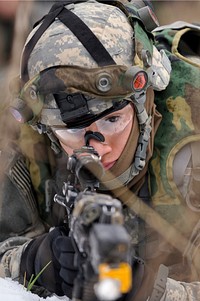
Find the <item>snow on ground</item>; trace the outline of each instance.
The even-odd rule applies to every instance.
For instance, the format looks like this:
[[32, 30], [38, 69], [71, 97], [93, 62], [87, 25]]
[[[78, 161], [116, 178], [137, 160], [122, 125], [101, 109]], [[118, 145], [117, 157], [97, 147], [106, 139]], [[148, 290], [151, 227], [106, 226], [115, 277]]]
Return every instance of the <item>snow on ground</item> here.
[[66, 301], [70, 300], [66, 297], [61, 297], [55, 296], [45, 298], [47, 299], [42, 298], [35, 294], [31, 293], [31, 292], [26, 290], [23, 285], [21, 285], [17, 282], [10, 280], [12, 279], [6, 278], [7, 279], [0, 278], [0, 300], [3, 301], [40, 301], [44, 300], [49, 301]]

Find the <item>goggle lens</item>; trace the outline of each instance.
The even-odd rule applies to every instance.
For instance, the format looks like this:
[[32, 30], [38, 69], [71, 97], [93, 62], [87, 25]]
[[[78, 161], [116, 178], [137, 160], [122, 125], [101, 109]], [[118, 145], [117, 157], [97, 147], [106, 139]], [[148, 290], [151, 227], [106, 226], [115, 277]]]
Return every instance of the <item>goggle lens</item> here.
[[[106, 136], [116, 135], [121, 133], [133, 119], [133, 109], [131, 105], [131, 104], [128, 105], [120, 110], [110, 114], [101, 119], [100, 119], [93, 123], [94, 125], [95, 123], [95, 131], [96, 131], [100, 132], [106, 139]], [[55, 134], [60, 141], [65, 145], [73, 149], [79, 148], [85, 144], [84, 138], [86, 131], [88, 131], [90, 127], [86, 128], [78, 129], [73, 129], [59, 128], [53, 127], [52, 129]]]

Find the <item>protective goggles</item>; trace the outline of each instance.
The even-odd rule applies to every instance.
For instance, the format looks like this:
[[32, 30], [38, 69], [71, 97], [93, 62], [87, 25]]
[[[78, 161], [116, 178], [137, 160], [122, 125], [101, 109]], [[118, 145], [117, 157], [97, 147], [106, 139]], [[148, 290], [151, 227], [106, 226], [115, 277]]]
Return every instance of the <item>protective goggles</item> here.
[[[116, 136], [123, 132], [133, 119], [133, 109], [130, 103], [122, 109], [114, 112], [96, 121], [92, 125], [96, 132], [100, 132], [104, 137], [106, 142], [107, 136]], [[69, 129], [62, 127], [52, 127], [52, 130], [58, 139], [65, 145], [73, 149], [79, 148], [85, 144], [84, 135], [85, 137], [86, 132], [90, 130], [90, 127], [86, 128], [77, 129]]]

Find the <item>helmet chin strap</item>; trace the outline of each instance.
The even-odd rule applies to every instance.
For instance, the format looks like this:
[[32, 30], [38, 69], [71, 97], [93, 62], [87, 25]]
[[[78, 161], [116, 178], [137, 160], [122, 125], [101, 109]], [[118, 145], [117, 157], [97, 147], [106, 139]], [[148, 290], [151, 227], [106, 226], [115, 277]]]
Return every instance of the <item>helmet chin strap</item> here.
[[84, 138], [85, 140], [85, 145], [88, 146], [89, 146], [89, 143], [90, 139], [94, 139], [98, 141], [103, 142], [105, 141], [105, 137], [99, 132], [87, 131], [85, 134]]
[[152, 116], [147, 114], [144, 104], [143, 102], [139, 103], [136, 99], [132, 99], [135, 108], [138, 121], [140, 129], [140, 135], [139, 133], [138, 143], [135, 154], [133, 163], [131, 164], [127, 170], [126, 170], [119, 176], [115, 179], [108, 181], [100, 183], [100, 185], [99, 190], [103, 190], [101, 191], [107, 190], [107, 186], [110, 189], [116, 189], [121, 187], [121, 185], [127, 185], [134, 177], [138, 175], [140, 171], [144, 168], [146, 163], [147, 149], [149, 141], [151, 135], [152, 125], [151, 127]]

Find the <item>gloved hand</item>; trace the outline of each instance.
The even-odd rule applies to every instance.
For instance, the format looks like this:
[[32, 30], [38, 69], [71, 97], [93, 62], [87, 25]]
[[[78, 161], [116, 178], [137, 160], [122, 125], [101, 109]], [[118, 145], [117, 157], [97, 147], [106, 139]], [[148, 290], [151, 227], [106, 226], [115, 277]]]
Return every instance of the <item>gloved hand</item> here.
[[[55, 293], [59, 296], [65, 295], [72, 299], [72, 294], [74, 281], [77, 276], [78, 272], [77, 268], [74, 265], [74, 260], [75, 252], [70, 238], [64, 227], [59, 227], [46, 234], [38, 238], [31, 241], [23, 253], [21, 261], [21, 273], [22, 277], [25, 273], [28, 281], [33, 273], [36, 276], [51, 260], [51, 263], [44, 271], [38, 279], [36, 284], [45, 288], [50, 292]], [[133, 285], [131, 291], [123, 296], [122, 296], [121, 300], [126, 301], [133, 301], [160, 300], [160, 298], [147, 299], [153, 294], [160, 295], [163, 293], [156, 290], [161, 287], [165, 288], [167, 273], [165, 269], [160, 272], [154, 271], [145, 265], [141, 259], [136, 258], [132, 264], [133, 276]]]
[[50, 265], [46, 268], [37, 281], [36, 284], [45, 288], [50, 292], [55, 293], [59, 296], [67, 295], [70, 299], [72, 296], [73, 282], [77, 275], [77, 270], [74, 265], [74, 258], [75, 252], [70, 238], [64, 227], [58, 227], [40, 237], [31, 241], [25, 250], [22, 256], [21, 261], [21, 275], [23, 276], [26, 271], [26, 279], [29, 280], [32, 274], [35, 276], [51, 261]]

